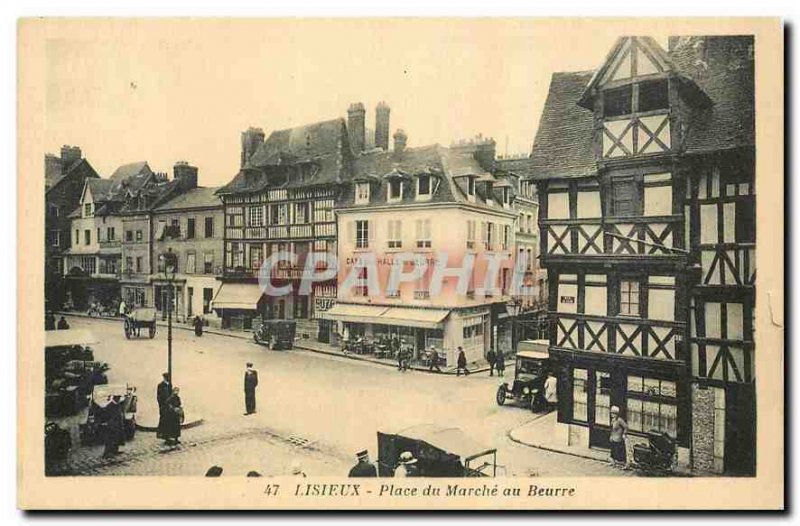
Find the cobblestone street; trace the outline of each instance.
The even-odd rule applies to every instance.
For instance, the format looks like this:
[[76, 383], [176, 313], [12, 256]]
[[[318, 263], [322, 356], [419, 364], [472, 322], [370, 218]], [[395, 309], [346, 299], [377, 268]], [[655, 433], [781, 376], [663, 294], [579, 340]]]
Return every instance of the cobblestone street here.
[[[222, 465], [226, 474], [242, 476], [253, 469], [264, 475], [287, 475], [292, 464], [299, 463], [308, 475], [344, 475], [354, 460], [354, 452], [366, 447], [376, 459], [376, 431], [395, 431], [421, 423], [436, 423], [459, 427], [482, 443], [498, 448], [498, 461], [509, 475], [529, 476], [622, 475], [601, 462], [536, 449], [510, 441], [507, 433], [537, 417], [528, 411], [512, 406], [498, 407], [493, 399], [498, 380], [483, 373], [461, 378], [417, 372], [401, 373], [389, 367], [298, 350], [283, 352], [269, 351], [246, 340], [211, 334], [198, 338], [188, 331], [174, 330], [174, 384], [180, 387], [187, 414], [204, 419], [204, 424], [183, 431], [181, 448], [167, 448], [151, 433], [139, 431], [115, 459], [102, 460], [102, 446], [79, 446], [76, 425], [86, 417], [80, 414], [60, 422], [72, 428], [74, 448], [67, 463], [61, 467], [64, 474], [105, 475], [203, 475], [210, 465]], [[156, 338], [125, 340], [119, 321], [73, 318], [69, 321], [75, 328], [90, 328], [101, 342], [94, 346], [96, 358], [110, 363], [109, 382], [135, 384], [139, 395], [138, 421], [155, 421], [155, 387], [166, 367], [166, 330], [160, 327]], [[244, 417], [242, 378], [245, 361], [252, 361], [259, 372], [258, 414]], [[513, 368], [506, 371], [507, 378], [513, 378]]]

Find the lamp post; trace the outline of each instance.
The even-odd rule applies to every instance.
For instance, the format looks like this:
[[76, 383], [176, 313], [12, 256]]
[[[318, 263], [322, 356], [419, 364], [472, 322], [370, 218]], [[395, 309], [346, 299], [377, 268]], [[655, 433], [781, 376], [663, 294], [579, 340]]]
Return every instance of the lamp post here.
[[517, 298], [511, 298], [507, 303], [507, 310], [509, 314], [512, 318], [512, 351], [516, 356], [517, 348], [516, 327], [517, 323], [517, 319], [521, 311], [522, 307], [522, 302]]
[[168, 329], [167, 335], [168, 351], [168, 372], [170, 384], [174, 386], [174, 379], [172, 373], [172, 316], [173, 290], [174, 281], [176, 270], [177, 257], [170, 248], [168, 252], [164, 253], [159, 256], [159, 261], [163, 271], [164, 276], [168, 284], [168, 294], [167, 307]]

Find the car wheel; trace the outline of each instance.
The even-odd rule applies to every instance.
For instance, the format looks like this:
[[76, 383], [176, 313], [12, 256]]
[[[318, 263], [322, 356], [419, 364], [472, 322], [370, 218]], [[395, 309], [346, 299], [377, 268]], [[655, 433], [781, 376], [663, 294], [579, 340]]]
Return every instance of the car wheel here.
[[496, 400], [497, 404], [501, 406], [505, 404], [507, 392], [507, 389], [505, 385], [501, 385], [498, 389], [496, 395]]

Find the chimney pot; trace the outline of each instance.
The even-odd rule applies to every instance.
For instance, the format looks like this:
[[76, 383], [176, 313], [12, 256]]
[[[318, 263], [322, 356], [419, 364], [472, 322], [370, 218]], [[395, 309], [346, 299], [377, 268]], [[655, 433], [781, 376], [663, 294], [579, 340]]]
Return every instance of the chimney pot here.
[[397, 155], [403, 153], [406, 148], [407, 142], [407, 136], [406, 132], [402, 129], [398, 129], [393, 135], [394, 143], [394, 151]]
[[358, 154], [365, 150], [365, 119], [366, 113], [364, 105], [360, 102], [350, 104], [348, 108], [347, 113], [348, 113], [347, 128], [351, 147], [354, 153]]
[[385, 151], [388, 151], [389, 145], [390, 121], [390, 108], [383, 100], [376, 105], [375, 130], [375, 146], [381, 148]]

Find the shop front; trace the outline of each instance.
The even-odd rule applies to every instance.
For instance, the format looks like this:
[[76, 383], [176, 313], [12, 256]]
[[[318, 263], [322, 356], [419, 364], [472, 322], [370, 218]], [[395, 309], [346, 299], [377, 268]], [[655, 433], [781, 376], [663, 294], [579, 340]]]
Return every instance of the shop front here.
[[673, 367], [663, 367], [643, 366], [630, 360], [598, 359], [586, 359], [582, 356], [551, 349], [551, 355], [559, 365], [559, 396], [558, 427], [566, 445], [607, 449], [609, 445], [611, 407], [619, 406], [621, 416], [629, 426], [628, 448], [635, 443], [646, 443], [646, 433], [653, 431], [666, 433], [679, 443], [679, 461], [687, 463], [690, 439], [688, 425], [690, 409], [679, 362]]
[[213, 300], [211, 307], [222, 320], [222, 329], [252, 330], [254, 322], [262, 318], [264, 303], [260, 286], [256, 283], [223, 283]]

